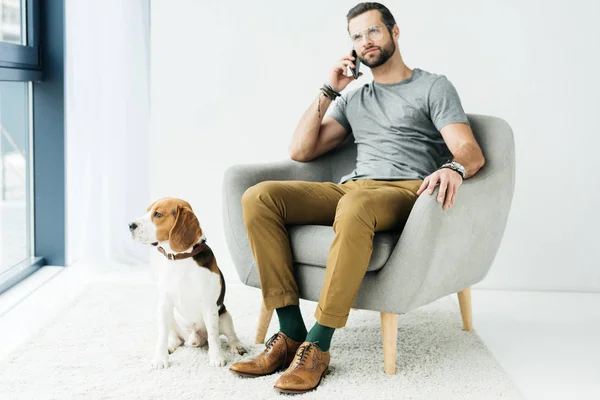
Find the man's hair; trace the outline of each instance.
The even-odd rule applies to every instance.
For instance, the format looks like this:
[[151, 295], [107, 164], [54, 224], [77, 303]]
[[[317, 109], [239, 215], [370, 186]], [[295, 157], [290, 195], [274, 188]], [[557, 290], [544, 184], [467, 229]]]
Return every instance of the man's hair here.
[[382, 20], [384, 24], [387, 28], [391, 35], [392, 31], [392, 27], [396, 24], [396, 22], [393, 16], [388, 8], [382, 4], [374, 2], [364, 2], [358, 4], [349, 10], [347, 16], [346, 15], [348, 24], [351, 19], [368, 11], [373, 10], [377, 10], [380, 12]]

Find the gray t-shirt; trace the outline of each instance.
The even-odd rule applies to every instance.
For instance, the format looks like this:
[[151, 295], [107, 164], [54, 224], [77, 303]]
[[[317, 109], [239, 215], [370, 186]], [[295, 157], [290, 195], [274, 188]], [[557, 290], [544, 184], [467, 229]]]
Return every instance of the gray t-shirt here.
[[343, 177], [339, 183], [354, 179], [393, 180], [404, 180], [423, 179], [435, 171], [441, 164], [452, 156], [439, 131], [445, 126], [452, 123], [469, 123], [456, 90], [450, 81], [444, 76], [431, 73], [415, 68], [410, 78], [394, 84], [381, 84], [374, 81], [344, 94], [334, 102], [330, 115], [348, 131], [353, 134], [357, 148], [357, 159], [356, 168], [349, 174]]

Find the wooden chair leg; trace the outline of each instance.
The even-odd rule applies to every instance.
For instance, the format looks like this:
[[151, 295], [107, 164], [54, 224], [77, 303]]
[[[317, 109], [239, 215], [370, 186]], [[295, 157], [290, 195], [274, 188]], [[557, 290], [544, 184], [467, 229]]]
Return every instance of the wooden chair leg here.
[[396, 372], [396, 354], [398, 330], [398, 314], [380, 312], [381, 319], [383, 348], [384, 356], [384, 372], [393, 376]]
[[463, 323], [463, 330], [468, 331], [472, 331], [472, 317], [471, 296], [471, 292], [470, 287], [458, 292], [458, 297]]
[[256, 344], [264, 343], [266, 334], [270, 323], [272, 318], [273, 312], [275, 310], [267, 310], [263, 302], [262, 301], [258, 324], [256, 336], [255, 341]]

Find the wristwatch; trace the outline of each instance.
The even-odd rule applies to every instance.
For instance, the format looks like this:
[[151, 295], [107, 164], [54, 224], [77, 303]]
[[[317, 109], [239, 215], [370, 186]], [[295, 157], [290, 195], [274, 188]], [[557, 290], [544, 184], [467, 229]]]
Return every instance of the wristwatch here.
[[466, 173], [465, 167], [460, 164], [454, 161], [448, 161], [441, 166], [440, 169], [444, 168], [448, 168], [453, 170], [459, 173], [464, 180]]

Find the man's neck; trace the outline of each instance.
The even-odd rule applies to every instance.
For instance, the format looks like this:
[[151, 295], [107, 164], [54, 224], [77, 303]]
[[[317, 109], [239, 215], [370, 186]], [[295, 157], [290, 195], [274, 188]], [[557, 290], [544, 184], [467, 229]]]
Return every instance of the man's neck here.
[[392, 84], [400, 82], [409, 78], [412, 76], [412, 70], [405, 65], [399, 53], [393, 55], [386, 63], [372, 70], [374, 81], [381, 84]]

